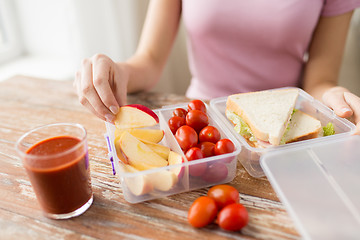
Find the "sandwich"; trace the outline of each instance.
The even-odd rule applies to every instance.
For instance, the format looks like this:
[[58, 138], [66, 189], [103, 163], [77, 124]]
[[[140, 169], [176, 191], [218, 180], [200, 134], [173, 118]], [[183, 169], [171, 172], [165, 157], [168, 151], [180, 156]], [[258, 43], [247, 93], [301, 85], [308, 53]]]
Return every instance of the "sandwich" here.
[[294, 110], [287, 128], [285, 131], [281, 141], [280, 144], [284, 144], [294, 142], [310, 139], [315, 138], [317, 138], [321, 132], [321, 122], [315, 118], [299, 110]]
[[289, 89], [282, 89], [262, 91], [246, 93], [235, 94], [228, 97], [226, 105], [226, 116], [234, 125], [236, 132], [243, 136], [250, 146], [264, 148], [272, 146], [276, 146], [288, 143], [315, 138], [324, 132], [322, 129], [321, 122], [315, 118], [299, 110], [295, 109], [296, 102], [299, 95], [299, 90], [294, 87]]

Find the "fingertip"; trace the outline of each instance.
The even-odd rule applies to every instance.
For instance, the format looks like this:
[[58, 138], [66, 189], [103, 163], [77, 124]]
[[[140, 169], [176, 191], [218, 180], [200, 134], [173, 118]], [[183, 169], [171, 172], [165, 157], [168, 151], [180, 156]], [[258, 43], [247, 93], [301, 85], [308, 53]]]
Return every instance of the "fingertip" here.
[[341, 110], [344, 115], [350, 114], [351, 116], [353, 112], [351, 108], [345, 107], [344, 106]]
[[342, 108], [334, 110], [336, 114], [340, 117], [346, 118], [350, 117], [353, 113], [352, 109], [351, 109], [348, 107], [342, 107]]
[[357, 123], [355, 131], [353, 134], [354, 135], [360, 135], [360, 122], [358, 123]]
[[115, 115], [118, 113], [119, 109], [119, 107], [117, 106], [111, 106], [110, 105], [109, 110]]

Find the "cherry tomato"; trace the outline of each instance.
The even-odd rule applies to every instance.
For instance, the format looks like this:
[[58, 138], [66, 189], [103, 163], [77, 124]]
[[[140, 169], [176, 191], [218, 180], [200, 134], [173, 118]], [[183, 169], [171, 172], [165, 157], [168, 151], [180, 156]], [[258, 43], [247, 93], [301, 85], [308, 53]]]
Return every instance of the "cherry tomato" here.
[[191, 165], [189, 165], [189, 175], [195, 177], [200, 177], [204, 175], [207, 169], [207, 167], [208, 167], [206, 162], [200, 162], [202, 163], [198, 163]]
[[188, 108], [189, 112], [191, 110], [199, 110], [205, 113], [206, 113], [206, 107], [203, 101], [196, 99], [197, 100], [193, 100], [188, 104]]
[[242, 204], [238, 203], [234, 203], [224, 207], [218, 214], [217, 222], [222, 229], [232, 231], [237, 231], [241, 229], [248, 224], [248, 213], [246, 209]]
[[188, 212], [188, 221], [193, 227], [200, 228], [205, 226], [213, 222], [217, 214], [217, 208], [214, 200], [206, 196], [202, 196], [198, 198], [192, 203], [192, 204]]
[[186, 158], [190, 161], [198, 159], [204, 158], [204, 156], [200, 148], [196, 147], [193, 147], [188, 150], [187, 150], [185, 154]]
[[233, 152], [235, 149], [235, 147], [232, 141], [228, 139], [220, 139], [215, 145], [214, 151], [215, 155], [219, 155]]
[[[191, 165], [189, 165], [189, 174], [194, 177], [198, 177], [203, 176], [207, 169], [207, 163], [205, 162], [200, 162], [202, 163], [198, 163]], [[185, 154], [186, 158], [190, 161], [192, 161], [203, 158], [204, 156], [200, 148], [195, 147], [191, 147]]]
[[206, 171], [202, 176], [202, 179], [207, 182], [210, 183], [218, 183], [225, 180], [227, 178], [228, 174], [228, 169], [226, 165], [221, 161], [217, 161], [213, 163], [212, 163], [207, 166]]
[[177, 116], [185, 118], [187, 114], [187, 110], [186, 110], [182, 108], [177, 108], [173, 111], [172, 116]]
[[239, 201], [239, 193], [237, 189], [229, 185], [221, 184], [223, 185], [217, 185], [210, 188], [207, 194], [207, 196], [213, 199], [214, 199], [219, 210], [228, 205], [234, 203], [238, 203]]
[[196, 132], [200, 132], [201, 129], [205, 127], [209, 124], [209, 120], [207, 114], [199, 110], [190, 110], [186, 116], [186, 124], [191, 127], [195, 129]]
[[215, 155], [214, 150], [215, 144], [211, 142], [200, 142], [198, 145], [198, 146], [201, 150], [205, 158], [206, 157], [210, 157]]
[[202, 129], [201, 130], [199, 134], [199, 141], [202, 142], [211, 142], [215, 144], [216, 143], [221, 139], [221, 135], [219, 131], [216, 127], [212, 126], [207, 126]]
[[187, 151], [188, 149], [197, 145], [198, 141], [198, 136], [195, 130], [189, 126], [185, 125], [177, 129], [176, 134], [175, 132], [175, 137], [180, 146], [183, 151]]
[[175, 134], [178, 128], [186, 124], [186, 122], [185, 118], [178, 116], [174, 116], [170, 118], [168, 122], [169, 127], [173, 134]]

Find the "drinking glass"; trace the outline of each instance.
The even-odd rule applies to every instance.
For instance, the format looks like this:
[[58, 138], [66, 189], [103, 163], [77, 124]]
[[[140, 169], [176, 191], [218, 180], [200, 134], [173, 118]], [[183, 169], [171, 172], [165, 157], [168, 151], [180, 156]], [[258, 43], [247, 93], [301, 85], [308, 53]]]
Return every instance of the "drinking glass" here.
[[23, 163], [38, 201], [46, 217], [57, 219], [66, 219], [77, 216], [85, 212], [91, 205], [93, 201], [87, 143], [87, 134], [85, 129], [82, 125], [74, 123], [57, 123], [39, 127], [28, 132], [19, 139], [16, 144], [16, 149]]

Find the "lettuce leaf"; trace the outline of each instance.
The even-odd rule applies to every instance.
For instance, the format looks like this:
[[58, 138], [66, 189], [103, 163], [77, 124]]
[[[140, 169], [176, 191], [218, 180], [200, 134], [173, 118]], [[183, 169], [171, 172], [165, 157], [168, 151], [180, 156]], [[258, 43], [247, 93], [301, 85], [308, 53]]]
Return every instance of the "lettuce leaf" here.
[[290, 123], [292, 119], [293, 114], [299, 110], [294, 108], [292, 113], [290, 117], [290, 119], [286, 128], [280, 142], [280, 145], [282, 145], [286, 144], [286, 136], [288, 133], [290, 129]]
[[250, 128], [242, 118], [236, 114], [230, 111], [226, 111], [226, 117], [235, 125], [234, 128], [236, 132], [243, 136], [247, 138], [251, 141], [256, 141], [256, 139], [252, 132]]
[[325, 126], [323, 128], [323, 136], [328, 136], [333, 135], [335, 134], [334, 125], [330, 122]]

